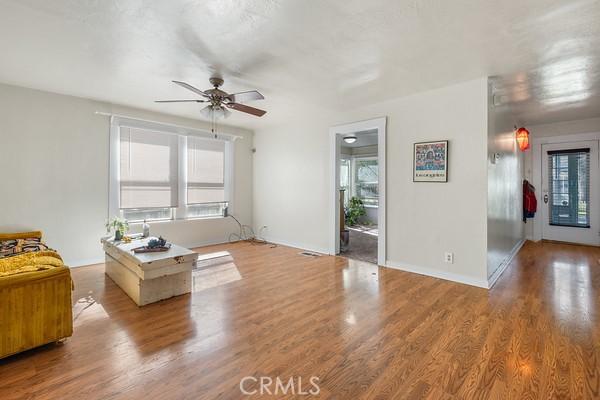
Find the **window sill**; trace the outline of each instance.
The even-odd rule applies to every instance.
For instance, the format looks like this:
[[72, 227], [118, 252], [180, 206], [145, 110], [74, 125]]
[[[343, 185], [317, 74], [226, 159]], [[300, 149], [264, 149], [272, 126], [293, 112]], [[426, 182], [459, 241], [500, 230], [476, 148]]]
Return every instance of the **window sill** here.
[[[223, 219], [228, 218], [223, 216], [210, 216], [206, 217], [199, 217], [185, 218], [165, 220], [155, 220], [145, 221], [149, 224], [166, 224], [180, 222], [190, 221], [209, 220]], [[139, 226], [143, 225], [144, 221], [137, 221], [129, 223], [130, 226]]]

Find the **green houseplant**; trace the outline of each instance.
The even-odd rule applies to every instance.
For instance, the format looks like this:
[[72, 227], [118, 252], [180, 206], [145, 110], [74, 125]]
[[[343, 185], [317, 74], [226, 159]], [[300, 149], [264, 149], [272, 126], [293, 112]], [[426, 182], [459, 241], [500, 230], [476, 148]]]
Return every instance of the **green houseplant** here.
[[119, 217], [114, 217], [107, 221], [105, 225], [108, 234], [114, 229], [115, 235], [115, 240], [120, 241], [129, 229], [129, 224], [127, 220]]
[[356, 197], [352, 197], [349, 201], [347, 206], [345, 210], [345, 219], [346, 225], [351, 226], [355, 225], [359, 222], [359, 218], [365, 215], [366, 211], [362, 200]]

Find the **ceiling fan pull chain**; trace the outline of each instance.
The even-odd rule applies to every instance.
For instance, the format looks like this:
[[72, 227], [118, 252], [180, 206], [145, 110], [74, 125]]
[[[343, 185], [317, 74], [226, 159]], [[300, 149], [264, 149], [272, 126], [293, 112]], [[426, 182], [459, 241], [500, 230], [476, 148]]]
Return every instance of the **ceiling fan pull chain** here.
[[217, 139], [216, 126], [216, 118], [214, 108], [212, 111], [212, 132], [214, 136], [215, 139]]

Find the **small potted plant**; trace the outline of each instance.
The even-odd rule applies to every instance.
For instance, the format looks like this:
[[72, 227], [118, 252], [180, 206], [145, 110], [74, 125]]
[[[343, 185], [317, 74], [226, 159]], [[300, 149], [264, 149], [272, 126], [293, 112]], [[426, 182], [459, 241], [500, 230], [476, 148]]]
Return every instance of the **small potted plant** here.
[[345, 221], [347, 226], [353, 226], [359, 223], [360, 218], [366, 214], [366, 211], [362, 200], [357, 197], [352, 197], [349, 201], [349, 203], [345, 211]]
[[114, 240], [117, 241], [123, 240], [122, 239], [129, 229], [129, 224], [127, 220], [119, 217], [114, 217], [108, 221], [107, 221], [106, 225], [107, 233], [110, 233], [113, 229], [115, 234]]

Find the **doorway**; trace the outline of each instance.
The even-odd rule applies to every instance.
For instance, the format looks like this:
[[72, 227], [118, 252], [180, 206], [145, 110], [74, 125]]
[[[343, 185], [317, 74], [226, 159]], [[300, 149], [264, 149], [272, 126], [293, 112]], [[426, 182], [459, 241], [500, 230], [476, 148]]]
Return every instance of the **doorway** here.
[[370, 120], [335, 126], [330, 129], [331, 143], [331, 192], [330, 253], [381, 265], [385, 265], [385, 134], [386, 118], [379, 118]]
[[543, 144], [541, 149], [542, 191], [542, 239], [599, 246], [600, 244], [600, 197], [598, 179], [598, 140], [593, 140]]

